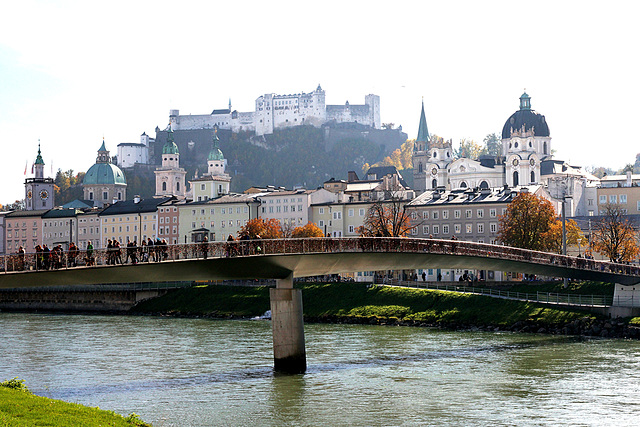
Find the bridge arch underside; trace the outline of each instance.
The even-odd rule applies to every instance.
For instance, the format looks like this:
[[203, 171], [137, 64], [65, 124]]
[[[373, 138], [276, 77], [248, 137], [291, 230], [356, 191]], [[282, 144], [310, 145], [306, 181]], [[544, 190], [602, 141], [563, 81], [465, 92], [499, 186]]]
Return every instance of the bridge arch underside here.
[[640, 283], [640, 277], [630, 276], [604, 271], [597, 271], [489, 257], [449, 254], [393, 252], [384, 253], [374, 252], [344, 252], [336, 253], [260, 255], [228, 258], [215, 258], [204, 260], [182, 260], [133, 265], [111, 266], [100, 266], [88, 268], [72, 268], [65, 270], [30, 272], [18, 272], [0, 275], [0, 288], [86, 284], [181, 281], [202, 280], [250, 279], [285, 279], [291, 275], [300, 277], [368, 271], [423, 269], [428, 268], [507, 271], [554, 277], [564, 277], [632, 285]]

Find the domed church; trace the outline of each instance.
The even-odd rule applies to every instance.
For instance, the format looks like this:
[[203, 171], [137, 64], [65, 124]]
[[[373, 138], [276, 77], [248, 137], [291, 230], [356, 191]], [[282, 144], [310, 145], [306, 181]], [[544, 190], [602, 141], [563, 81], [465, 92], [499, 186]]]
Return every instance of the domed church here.
[[89, 200], [94, 202], [94, 206], [101, 207], [107, 204], [126, 200], [126, 189], [127, 185], [124, 173], [119, 167], [112, 163], [107, 149], [104, 140], [98, 152], [96, 162], [86, 173], [82, 183], [83, 189], [84, 199]]
[[414, 169], [414, 187], [419, 192], [440, 187], [447, 189], [470, 188], [492, 188], [501, 187], [506, 184], [510, 187], [537, 183], [541, 183], [541, 161], [551, 159], [551, 139], [548, 125], [544, 116], [531, 109], [531, 98], [525, 91], [520, 98], [520, 108], [506, 120], [502, 132], [502, 156], [481, 156], [478, 160], [465, 158], [453, 159], [451, 141], [433, 140], [428, 135], [423, 103], [421, 112], [419, 132], [414, 149], [413, 157]]
[[423, 103], [421, 113], [419, 130], [413, 153], [414, 190], [419, 194], [432, 189], [456, 190], [461, 189], [482, 189], [540, 184], [545, 186], [555, 198], [567, 197], [571, 199], [567, 202], [570, 215], [584, 215], [591, 210], [598, 179], [581, 168], [552, 158], [550, 130], [545, 116], [531, 109], [531, 97], [525, 92], [520, 97], [520, 107], [505, 122], [502, 131], [502, 154], [496, 157], [484, 155], [477, 159], [459, 158], [455, 160], [452, 156], [451, 141], [433, 140], [428, 135]]

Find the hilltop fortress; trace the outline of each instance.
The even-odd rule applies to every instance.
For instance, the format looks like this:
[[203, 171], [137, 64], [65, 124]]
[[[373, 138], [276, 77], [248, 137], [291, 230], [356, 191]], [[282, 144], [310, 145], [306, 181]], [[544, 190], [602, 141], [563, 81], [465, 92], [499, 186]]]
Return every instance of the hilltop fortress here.
[[286, 95], [266, 94], [257, 98], [255, 102], [255, 112], [240, 112], [232, 109], [230, 101], [228, 109], [215, 109], [210, 114], [198, 115], [180, 115], [178, 110], [170, 110], [170, 120], [171, 128], [175, 131], [183, 130], [212, 129], [216, 126], [220, 129], [236, 132], [245, 131], [253, 131], [258, 136], [273, 133], [274, 129], [278, 129], [303, 125], [310, 125], [319, 127], [327, 123], [356, 123], [376, 129], [381, 129], [380, 112], [380, 96], [371, 94], [366, 95], [364, 105], [351, 105], [348, 101], [343, 105], [325, 105], [325, 91], [319, 86], [312, 92]]

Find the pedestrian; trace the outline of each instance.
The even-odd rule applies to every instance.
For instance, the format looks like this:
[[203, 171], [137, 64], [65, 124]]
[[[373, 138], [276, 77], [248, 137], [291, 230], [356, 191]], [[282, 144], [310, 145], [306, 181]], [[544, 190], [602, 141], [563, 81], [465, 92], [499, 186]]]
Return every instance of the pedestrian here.
[[228, 238], [227, 239], [227, 257], [230, 257], [235, 256], [235, 252], [236, 248], [232, 243], [235, 242], [233, 235], [229, 234]]
[[95, 264], [95, 260], [93, 256], [93, 253], [94, 249], [91, 241], [88, 241], [86, 249], [86, 256], [85, 263], [87, 266], [91, 266]]
[[208, 237], [206, 236], [204, 236], [200, 246], [201, 246], [201, 250], [203, 258], [206, 259], [207, 259], [208, 255], [208, 242], [209, 244]]
[[423, 281], [426, 281], [426, 272], [423, 271], [422, 273], [422, 277]]
[[25, 252], [23, 246], [19, 246], [18, 253], [18, 269], [20, 270], [24, 270], [25, 264]]

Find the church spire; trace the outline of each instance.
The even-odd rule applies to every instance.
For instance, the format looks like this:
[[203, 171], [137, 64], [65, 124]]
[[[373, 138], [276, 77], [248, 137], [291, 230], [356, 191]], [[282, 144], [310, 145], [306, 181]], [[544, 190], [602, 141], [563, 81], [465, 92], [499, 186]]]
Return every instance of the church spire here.
[[41, 150], [40, 143], [39, 141], [38, 148], [38, 153], [34, 164], [35, 174], [35, 178], [39, 179], [43, 179], [44, 177], [44, 166], [45, 164], [41, 155]]
[[422, 106], [420, 119], [419, 126], [418, 135], [416, 139], [416, 142], [428, 142], [429, 140], [429, 134], [427, 126], [426, 117], [424, 107], [424, 101], [422, 101]]

